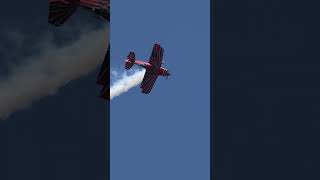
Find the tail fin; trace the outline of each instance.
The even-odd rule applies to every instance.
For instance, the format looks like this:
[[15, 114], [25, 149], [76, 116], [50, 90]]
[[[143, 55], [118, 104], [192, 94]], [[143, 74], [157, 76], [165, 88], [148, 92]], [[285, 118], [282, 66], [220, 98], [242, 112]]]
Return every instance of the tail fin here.
[[128, 58], [125, 62], [125, 69], [129, 69], [134, 65], [135, 59], [135, 53], [131, 51], [131, 53], [130, 51], [127, 57]]
[[74, 13], [78, 6], [79, 2], [79, 0], [49, 0], [50, 5], [49, 6], [49, 13], [48, 22], [57, 26], [60, 26]]

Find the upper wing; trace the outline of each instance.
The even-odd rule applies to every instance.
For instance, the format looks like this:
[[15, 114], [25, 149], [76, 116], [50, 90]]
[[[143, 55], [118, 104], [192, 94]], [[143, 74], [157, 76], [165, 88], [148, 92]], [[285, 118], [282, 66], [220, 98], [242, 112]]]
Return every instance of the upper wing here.
[[50, 3], [49, 8], [49, 13], [48, 22], [57, 26], [61, 26], [75, 11], [77, 8], [79, 0], [50, 0], [49, 3]]
[[152, 88], [153, 87], [158, 76], [158, 75], [154, 73], [150, 70], [147, 70], [145, 73], [143, 80], [140, 87], [143, 90], [140, 92], [147, 94], [149, 94], [151, 92]]
[[155, 44], [153, 48], [152, 53], [149, 59], [149, 63], [155, 68], [157, 69], [161, 67], [162, 61], [164, 50], [159, 44]]

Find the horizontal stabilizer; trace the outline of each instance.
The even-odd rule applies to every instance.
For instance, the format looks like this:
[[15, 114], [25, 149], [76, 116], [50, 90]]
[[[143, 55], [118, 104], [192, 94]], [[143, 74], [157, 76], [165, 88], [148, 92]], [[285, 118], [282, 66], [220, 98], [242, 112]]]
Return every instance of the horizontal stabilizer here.
[[131, 51], [131, 53], [130, 51], [127, 57], [127, 59], [125, 63], [125, 69], [129, 69], [134, 65], [135, 59], [135, 53]]
[[134, 63], [135, 59], [135, 53], [131, 51], [131, 53], [130, 51], [127, 57], [129, 61], [133, 61]]

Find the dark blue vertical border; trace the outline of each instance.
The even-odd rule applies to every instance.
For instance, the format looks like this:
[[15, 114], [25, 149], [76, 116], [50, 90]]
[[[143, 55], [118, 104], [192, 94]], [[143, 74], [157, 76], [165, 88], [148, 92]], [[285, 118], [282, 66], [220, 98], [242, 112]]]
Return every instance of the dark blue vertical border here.
[[211, 0], [211, 10], [210, 14], [211, 24], [210, 28], [211, 28], [211, 76], [210, 80], [211, 94], [210, 98], [211, 104], [211, 111], [210, 136], [211, 134], [210, 140], [211, 146], [210, 144], [211, 151], [210, 158], [211, 180], [220, 180], [224, 179], [223, 174], [223, 166], [224, 162], [223, 160], [224, 148], [223, 133], [224, 121], [221, 113], [223, 108], [222, 87], [223, 82], [221, 78], [221, 71], [223, 71], [223, 66], [221, 63], [222, 58], [221, 53], [217, 53], [222, 50], [223, 40], [223, 36], [221, 35], [222, 27], [223, 23], [221, 13], [222, 15], [222, 4], [224, 0]]
[[[105, 163], [106, 161], [106, 166], [105, 164], [106, 170], [106, 180], [110, 180], [110, 141], [110, 132], [111, 134], [110, 122], [111, 118], [110, 117], [110, 107], [111, 101], [109, 100], [107, 102], [107, 116], [105, 124], [105, 146], [106, 153], [105, 151], [106, 158]], [[109, 44], [108, 46], [109, 50], [107, 54], [108, 62], [109, 73], [107, 74], [109, 75], [108, 80], [109, 84], [111, 82], [110, 76], [111, 68], [110, 64], [111, 50], [111, 45], [110, 47], [111, 41], [111, 4], [111, 0], [109, 0], [110, 4], [109, 15]], [[108, 91], [110, 95], [110, 86], [110, 84], [109, 86], [109, 90]], [[109, 99], [110, 99], [110, 97], [109, 95]]]
[[[110, 122], [111, 118], [110, 117], [110, 106], [111, 102], [109, 99], [107, 102], [107, 110], [108, 114], [107, 115], [105, 127], [106, 127], [105, 134], [106, 132], [105, 136], [106, 140], [105, 139], [106, 147], [106, 180], [110, 180], [110, 132], [111, 134]], [[111, 66], [110, 65], [111, 47], [110, 45], [111, 43], [110, 38], [111, 40], [111, 22], [110, 24], [111, 18], [111, 7], [110, 5], [109, 25], [110, 23], [109, 30], [109, 53], [107, 54], [109, 61], [108, 59], [109, 77], [109, 83], [111, 82], [110, 77], [110, 70]], [[110, 91], [110, 85], [109, 87], [109, 93]]]
[[304, 2], [293, 0], [248, 0], [244, 1], [230, 0], [212, 0], [211, 5], [211, 97], [211, 179], [218, 180], [249, 180], [320, 179], [320, 147], [319, 143], [320, 135], [320, 65], [319, 44], [320, 40], [319, 9], [319, 2], [313, 1]]
[[[110, 141], [110, 132], [111, 134], [110, 122], [111, 118], [110, 117], [110, 106], [111, 102], [110, 100], [107, 100], [107, 116], [105, 124], [105, 141], [106, 145], [105, 143], [106, 154], [105, 152], [106, 158], [106, 176], [106, 180], [110, 180]], [[111, 68], [110, 64], [111, 50], [111, 45], [110, 47], [111, 41], [111, 4], [111, 0], [110, 0], [109, 21], [109, 44], [108, 46], [109, 50], [107, 54], [108, 61], [107, 59], [109, 71], [108, 75], [108, 82], [110, 83], [111, 81], [110, 76]], [[109, 84], [109, 86], [109, 90], [108, 91], [110, 95], [110, 86]], [[110, 97], [109, 95], [109, 99], [110, 99]]]
[[[107, 101], [107, 117], [105, 119], [105, 125], [104, 123], [105, 131], [105, 149], [105, 174], [106, 180], [110, 180], [110, 118], [110, 101]], [[109, 53], [109, 57], [110, 59], [110, 55]]]
[[215, 113], [216, 105], [215, 97], [216, 91], [216, 80], [215, 82], [216, 74], [215, 75], [216, 71], [215, 72], [216, 64], [216, 32], [216, 20], [215, 22], [216, 16], [216, 1], [218, 0], [211, 0], [210, 3], [210, 50], [210, 64], [211, 68], [210, 75], [211, 76], [210, 81], [210, 92], [211, 90], [210, 99], [210, 105], [211, 109], [210, 116], [210, 179], [212, 180], [216, 179], [218, 171], [217, 170], [217, 165], [216, 160], [218, 156], [217, 155], [217, 150], [218, 148], [216, 147], [217, 143], [216, 140], [218, 139], [217, 136], [218, 135], [216, 130], [215, 127], [217, 127], [217, 122], [215, 115], [217, 114]]

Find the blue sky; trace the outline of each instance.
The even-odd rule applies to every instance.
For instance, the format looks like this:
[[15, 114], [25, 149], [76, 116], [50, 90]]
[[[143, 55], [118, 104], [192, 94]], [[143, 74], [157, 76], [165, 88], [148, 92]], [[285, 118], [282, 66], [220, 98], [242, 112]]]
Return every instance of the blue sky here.
[[164, 49], [164, 66], [169, 69], [172, 74], [166, 81], [162, 76], [158, 79], [151, 93], [147, 95], [140, 93], [140, 88], [136, 87], [115, 98], [111, 102], [111, 180], [118, 180], [130, 179], [137, 180], [175, 180], [180, 179], [189, 180], [209, 180], [209, 152], [210, 84], [210, 57], [209, 0], [195, 2], [190, 0], [182, 1], [170, 1], [140, 0], [136, 1], [121, 0], [112, 2], [111, 21], [111, 68], [120, 72], [124, 71], [124, 60], [130, 50], [135, 51], [137, 58], [148, 60], [154, 43], [160, 43]]

